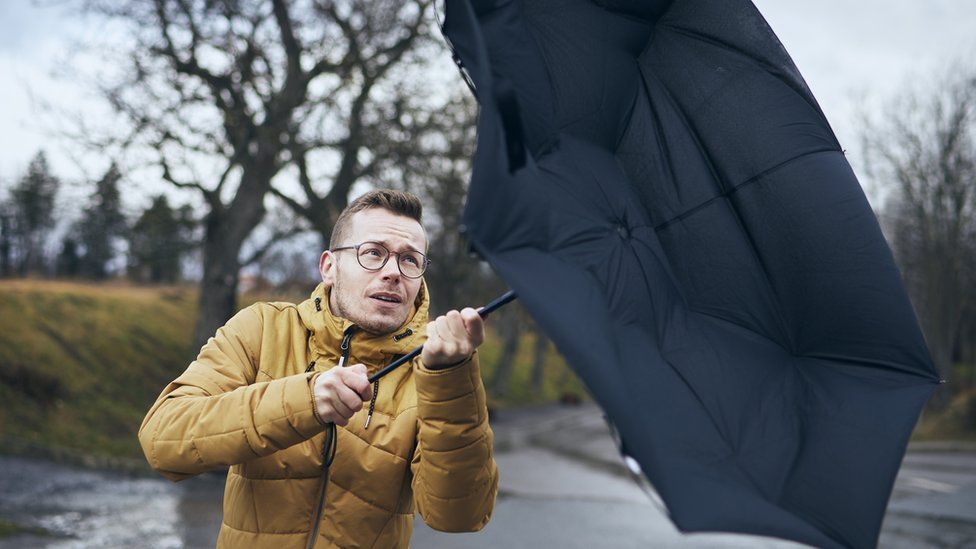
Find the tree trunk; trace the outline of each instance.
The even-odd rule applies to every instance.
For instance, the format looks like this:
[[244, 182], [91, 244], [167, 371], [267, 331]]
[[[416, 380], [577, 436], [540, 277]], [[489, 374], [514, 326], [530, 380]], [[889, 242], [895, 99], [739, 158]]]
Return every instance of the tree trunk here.
[[520, 343], [520, 318], [516, 311], [510, 311], [504, 317], [501, 323], [503, 344], [502, 351], [495, 364], [494, 373], [491, 385], [491, 392], [498, 397], [503, 397], [507, 394], [509, 382]]
[[218, 329], [237, 312], [236, 300], [239, 278], [241, 248], [254, 227], [260, 223], [265, 213], [263, 201], [270, 179], [275, 173], [274, 162], [266, 162], [242, 174], [241, 184], [231, 205], [224, 207], [212, 202], [210, 212], [207, 216], [202, 258], [204, 270], [200, 286], [199, 306], [193, 340], [192, 352], [196, 353]]
[[537, 326], [535, 332], [535, 340], [533, 350], [532, 386], [536, 396], [540, 395], [543, 389], [544, 381], [544, 369], [549, 347], [549, 341]]
[[236, 301], [240, 266], [238, 260], [241, 245], [229, 246], [225, 242], [226, 238], [214, 238], [208, 235], [204, 245], [203, 258], [204, 273], [199, 288], [198, 311], [191, 352], [195, 355], [199, 350], [237, 310]]
[[941, 261], [934, 257], [930, 261], [925, 279], [925, 297], [921, 307], [924, 311], [921, 320], [921, 327], [934, 364], [940, 376], [949, 383], [941, 385], [935, 392], [929, 403], [930, 409], [943, 410], [949, 405], [952, 395], [956, 392], [953, 353], [964, 309], [960, 301], [965, 289], [961, 282], [952, 257]]
[[0, 211], [0, 277], [7, 277], [12, 275], [11, 258], [11, 239], [10, 235], [11, 225], [9, 218]]

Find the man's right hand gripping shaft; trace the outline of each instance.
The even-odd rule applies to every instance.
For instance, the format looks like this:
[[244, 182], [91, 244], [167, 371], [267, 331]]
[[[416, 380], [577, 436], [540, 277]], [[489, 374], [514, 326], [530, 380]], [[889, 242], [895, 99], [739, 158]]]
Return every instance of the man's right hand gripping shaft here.
[[348, 367], [336, 367], [317, 376], [313, 386], [313, 400], [319, 417], [326, 422], [331, 422], [341, 426], [347, 425], [351, 417], [362, 408], [365, 403], [370, 401], [373, 393], [372, 386], [368, 381], [367, 370], [363, 364], [356, 364]]

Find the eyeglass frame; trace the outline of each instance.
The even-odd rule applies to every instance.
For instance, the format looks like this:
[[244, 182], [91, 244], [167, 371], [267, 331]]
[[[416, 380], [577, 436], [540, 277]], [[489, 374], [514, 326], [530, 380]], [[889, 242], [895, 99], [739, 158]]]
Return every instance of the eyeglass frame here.
[[[423, 262], [421, 273], [417, 276], [411, 276], [404, 273], [400, 262], [401, 254], [407, 252], [397, 252], [389, 250], [383, 243], [375, 241], [365, 241], [356, 245], [342, 246], [329, 249], [329, 252], [333, 252], [352, 249], [356, 250], [357, 263], [365, 270], [372, 272], [377, 272], [383, 269], [393, 254], [396, 254], [397, 258], [396, 264], [399, 272], [403, 276], [414, 280], [422, 278], [432, 261], [427, 255], [417, 250], [408, 250], [412, 253], [420, 254], [424, 261]], [[367, 244], [374, 244], [385, 250], [387, 254], [381, 265], [375, 268], [368, 268], [362, 264], [359, 254], [359, 248]]]

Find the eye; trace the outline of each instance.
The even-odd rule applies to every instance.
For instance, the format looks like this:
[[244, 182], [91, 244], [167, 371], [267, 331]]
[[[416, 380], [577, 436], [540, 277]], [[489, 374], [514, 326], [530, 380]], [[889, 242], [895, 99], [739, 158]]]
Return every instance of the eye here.
[[370, 245], [366, 246], [362, 246], [360, 249], [360, 256], [379, 257], [385, 257], [384, 250], [378, 246], [374, 245]]
[[420, 258], [414, 255], [405, 255], [404, 260], [412, 265], [416, 266], [420, 266], [421, 262]]

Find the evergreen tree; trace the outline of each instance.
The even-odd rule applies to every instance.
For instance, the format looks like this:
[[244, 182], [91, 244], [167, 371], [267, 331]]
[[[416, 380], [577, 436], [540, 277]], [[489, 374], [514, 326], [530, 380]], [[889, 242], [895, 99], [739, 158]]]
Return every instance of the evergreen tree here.
[[13, 272], [12, 258], [13, 238], [13, 226], [14, 218], [12, 205], [7, 202], [0, 202], [0, 277], [7, 277], [12, 276]]
[[27, 172], [18, 182], [12, 190], [10, 203], [11, 215], [9, 230], [10, 234], [10, 255], [16, 273], [22, 276], [32, 273], [43, 273], [45, 265], [44, 249], [51, 231], [55, 224], [54, 201], [60, 182], [51, 172], [44, 152], [39, 152], [29, 164]]
[[87, 207], [84, 212], [76, 234], [80, 236], [80, 243], [84, 250], [84, 255], [80, 257], [80, 271], [82, 275], [98, 280], [106, 278], [109, 274], [108, 264], [115, 256], [115, 243], [124, 236], [127, 228], [125, 220], [121, 212], [120, 197], [118, 185], [122, 176], [114, 163], [99, 181]]
[[81, 258], [79, 257], [77, 241], [69, 236], [64, 239], [62, 243], [62, 248], [57, 260], [56, 271], [58, 276], [63, 277], [72, 278], [78, 276], [81, 269]]
[[130, 276], [137, 281], [148, 282], [174, 282], [180, 279], [180, 267], [182, 258], [193, 246], [192, 232], [193, 222], [189, 208], [185, 207], [175, 212], [163, 194], [155, 197], [150, 207], [143, 212], [132, 228], [129, 234], [129, 266]]

